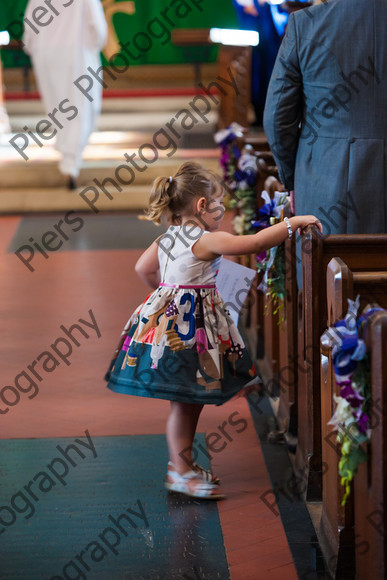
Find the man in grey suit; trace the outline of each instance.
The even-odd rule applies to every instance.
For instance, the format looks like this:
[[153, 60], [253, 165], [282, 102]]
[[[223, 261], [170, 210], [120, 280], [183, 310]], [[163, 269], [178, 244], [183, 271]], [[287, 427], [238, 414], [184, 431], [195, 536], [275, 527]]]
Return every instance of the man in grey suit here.
[[346, 233], [386, 233], [387, 156], [386, 151], [387, 125], [387, 6], [386, 0], [325, 0], [322, 4], [298, 11], [290, 16], [286, 34], [281, 45], [268, 89], [264, 117], [264, 128], [286, 189], [294, 191], [296, 214], [315, 214], [322, 222], [325, 234]]

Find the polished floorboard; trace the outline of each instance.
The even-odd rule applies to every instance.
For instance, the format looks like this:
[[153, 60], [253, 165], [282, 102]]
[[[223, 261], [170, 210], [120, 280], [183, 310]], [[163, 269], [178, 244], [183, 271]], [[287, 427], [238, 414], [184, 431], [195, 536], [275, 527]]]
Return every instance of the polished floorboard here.
[[[1, 370], [0, 432], [1, 442], [0, 469], [0, 543], [1, 560], [6, 560], [7, 580], [21, 577], [15, 567], [31, 561], [39, 573], [32, 578], [86, 578], [94, 580], [217, 579], [228, 580], [292, 580], [298, 577], [281, 517], [261, 499], [272, 487], [254, 422], [245, 398], [231, 401], [220, 407], [209, 406], [203, 411], [198, 430], [201, 434], [217, 433], [222, 443], [221, 451], [207, 451], [202, 434], [194, 445], [200, 462], [210, 461], [212, 469], [221, 479], [227, 499], [215, 505], [171, 496], [162, 488], [167, 458], [164, 435], [169, 402], [118, 395], [106, 389], [103, 377], [123, 326], [131, 313], [150, 291], [135, 275], [133, 266], [149, 240], [143, 222], [138, 225], [134, 214], [122, 214], [115, 222], [110, 215], [92, 217], [80, 232], [70, 232], [61, 249], [44, 255], [36, 248], [30, 262], [33, 272], [13, 253], [21, 246], [40, 242], [45, 233], [62, 217], [58, 214], [35, 218], [14, 216], [0, 218], [0, 270]], [[144, 508], [150, 527], [140, 525], [121, 535], [118, 556], [112, 552], [105, 556], [95, 543], [108, 525], [110, 515], [115, 518], [128, 508], [139, 513], [138, 498]], [[66, 459], [69, 470], [67, 485], [52, 485], [42, 474], [56, 457], [62, 458], [57, 445], [63, 449], [72, 443], [84, 452], [84, 460], [74, 448], [68, 452], [76, 466]], [[73, 329], [78, 344], [72, 343], [70, 350], [62, 340], [73, 324], [81, 326], [85, 333]], [[95, 443], [97, 457], [75, 440], [86, 441], [86, 431]], [[15, 496], [19, 490], [33, 503], [36, 513], [29, 518], [22, 495]], [[118, 540], [112, 531], [104, 534], [110, 544]], [[79, 565], [83, 575], [71, 565], [63, 569], [71, 560]], [[54, 346], [63, 356], [56, 355], [58, 366], [53, 361]], [[59, 471], [66, 467], [58, 461], [52, 465]], [[81, 245], [75, 241], [79, 233], [83, 236]]]

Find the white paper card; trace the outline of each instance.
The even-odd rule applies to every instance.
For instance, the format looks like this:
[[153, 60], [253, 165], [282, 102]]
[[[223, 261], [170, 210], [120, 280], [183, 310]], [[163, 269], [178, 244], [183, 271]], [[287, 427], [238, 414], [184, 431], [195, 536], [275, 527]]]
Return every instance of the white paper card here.
[[255, 270], [241, 265], [228, 259], [223, 258], [219, 270], [216, 280], [217, 288], [225, 303], [226, 308], [228, 309], [233, 320], [236, 325], [238, 324], [239, 315], [245, 302], [253, 281], [257, 274]]

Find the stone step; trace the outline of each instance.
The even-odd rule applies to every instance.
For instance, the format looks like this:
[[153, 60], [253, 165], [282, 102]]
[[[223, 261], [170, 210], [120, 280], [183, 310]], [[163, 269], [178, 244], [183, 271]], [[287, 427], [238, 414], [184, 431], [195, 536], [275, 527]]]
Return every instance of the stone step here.
[[[102, 99], [102, 115], [106, 113], [126, 113], [137, 112], [146, 115], [149, 113], [156, 112], [160, 113], [177, 111], [187, 106], [187, 102], [193, 99], [193, 95], [180, 95], [176, 96], [157, 96], [157, 108], [155, 108], [155, 99], [148, 97], [114, 98]], [[24, 116], [28, 110], [28, 115], [35, 115], [40, 118], [44, 118], [46, 114], [42, 99], [22, 100], [7, 100], [5, 104], [7, 112], [10, 118], [20, 115]]]
[[[193, 97], [187, 97], [183, 100], [174, 98], [175, 104], [170, 103], [168, 108], [159, 109], [155, 112], [154, 108], [148, 109], [149, 104], [147, 99], [143, 100], [142, 109], [139, 104], [130, 103], [131, 106], [110, 108], [106, 107], [105, 111], [97, 120], [96, 127], [98, 131], [112, 131], [151, 130], [155, 131], [159, 128], [163, 127], [182, 110], [186, 109], [190, 109], [189, 105]], [[28, 114], [22, 111], [12, 114], [8, 114], [12, 132], [16, 133], [23, 132], [25, 127], [34, 132], [39, 122], [46, 118], [44, 111], [39, 108], [34, 112], [28, 110]], [[214, 106], [205, 116], [209, 123], [215, 126], [218, 120], [217, 106]], [[199, 122], [202, 121], [198, 113], [194, 116]]]
[[[113, 187], [106, 188], [112, 199], [100, 191], [97, 198], [86, 193], [82, 194], [82, 189], [71, 191], [65, 188], [14, 189], [10, 190], [0, 189], [0, 214], [56, 212], [83, 211], [89, 212], [129, 210], [141, 210], [147, 207], [149, 195], [149, 186], [126, 186], [120, 193]], [[90, 205], [86, 203], [85, 198], [95, 199], [94, 211]]]
[[[178, 137], [166, 127], [178, 112], [185, 108], [193, 96], [158, 97], [158, 107], [154, 107], [155, 99], [104, 99], [103, 112], [98, 121], [98, 130], [91, 135], [88, 146], [84, 150], [82, 169], [78, 180], [79, 188], [75, 193], [66, 189], [65, 179], [57, 169], [60, 156], [54, 147], [55, 140], [46, 141], [41, 148], [31, 136], [25, 152], [29, 159], [25, 160], [8, 141], [26, 124], [34, 133], [36, 123], [45, 117], [41, 101], [9, 101], [7, 105], [13, 133], [0, 136], [0, 213], [50, 212], [75, 210], [93, 211], [84, 199], [96, 199], [95, 207], [99, 210], [110, 211], [130, 209], [142, 209], [146, 206], [152, 181], [160, 175], [172, 175], [184, 161], [194, 160], [215, 171], [219, 171], [219, 150], [214, 143], [213, 136], [216, 130], [217, 115], [216, 104], [208, 113], [208, 123], [198, 117], [198, 122], [186, 130], [175, 123], [174, 130], [180, 129]], [[153, 144], [154, 134], [162, 128], [166, 131], [162, 137], [154, 160], [155, 148], [141, 147], [148, 143]], [[134, 155], [140, 169], [136, 169], [125, 157]], [[148, 163], [138, 158], [141, 150]], [[38, 140], [40, 135], [33, 133]]]
[[[142, 172], [132, 169], [132, 173], [125, 169], [117, 171], [120, 166], [128, 167], [128, 163], [118, 149], [114, 154], [109, 144], [110, 159], [100, 159], [84, 161], [79, 180], [79, 188], [73, 192], [64, 187], [64, 178], [59, 172], [56, 159], [40, 161], [37, 160], [1, 163], [0, 198], [0, 214], [38, 212], [81, 211], [114, 211], [146, 208], [151, 184], [155, 178], [161, 175], [173, 175], [182, 163], [189, 160], [196, 160], [209, 169], [219, 172], [219, 152], [215, 149], [206, 150], [202, 149], [194, 150], [180, 149], [169, 159], [165, 153], [152, 165], [147, 165], [146, 170]], [[131, 180], [134, 174], [133, 184], [125, 185], [121, 180]], [[127, 148], [129, 154], [137, 150]]]
[[[133, 178], [133, 184], [149, 186], [154, 179], [161, 175], [170, 175], [176, 172], [179, 166], [184, 162], [190, 160], [195, 160], [215, 171], [219, 171], [219, 154], [217, 150], [179, 150], [174, 156], [169, 158], [160, 151], [160, 156], [155, 163], [147, 165], [136, 157], [139, 167], [144, 171], [137, 171], [121, 154], [109, 159], [88, 160], [83, 163], [79, 180], [79, 186], [84, 187], [95, 184], [94, 179], [100, 182], [109, 177], [120, 183], [117, 175], [124, 181], [128, 182]], [[32, 160], [28, 162], [9, 162], [1, 166], [0, 195], [6, 190], [12, 188], [20, 189], [59, 188], [65, 185], [63, 176], [58, 169], [57, 160], [38, 161]], [[138, 150], [128, 149], [123, 151], [130, 155]]]

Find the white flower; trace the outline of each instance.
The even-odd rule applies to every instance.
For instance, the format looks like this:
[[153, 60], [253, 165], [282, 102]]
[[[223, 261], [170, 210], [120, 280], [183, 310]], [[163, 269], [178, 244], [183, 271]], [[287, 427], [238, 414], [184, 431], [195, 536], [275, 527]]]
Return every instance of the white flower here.
[[[286, 207], [290, 202], [290, 196], [283, 192], [275, 191], [273, 197], [274, 205], [273, 210], [274, 217], [279, 218], [281, 217], [281, 213], [282, 209]], [[261, 198], [263, 199], [266, 204], [271, 204], [272, 199], [267, 191], [263, 190], [261, 194]]]
[[234, 230], [238, 235], [242, 235], [244, 231], [244, 217], [242, 216], [235, 216], [232, 222]]
[[353, 422], [353, 417], [351, 409], [351, 406], [348, 401], [341, 397], [333, 394], [334, 399], [336, 403], [336, 408], [334, 413], [328, 424], [334, 426], [336, 430], [340, 427], [339, 426], [347, 423], [351, 421]]
[[214, 136], [215, 143], [219, 143], [226, 139], [230, 134], [234, 134], [238, 137], [243, 137], [243, 134], [244, 128], [238, 124], [234, 122], [230, 124], [230, 126], [224, 129], [219, 130]]
[[274, 211], [275, 217], [280, 218], [281, 216], [281, 210], [288, 204], [290, 204], [290, 196], [287, 196], [284, 192], [280, 192], [276, 191], [274, 193], [274, 199], [273, 197], [275, 204]]
[[265, 190], [264, 189], [261, 193], [261, 197], [264, 201], [266, 203], [270, 204], [271, 200], [269, 193]]
[[349, 332], [356, 333], [356, 327], [357, 315], [360, 304], [360, 297], [358, 294], [355, 301], [348, 299], [348, 310], [344, 320], [347, 328]]
[[238, 168], [246, 172], [249, 168], [252, 172], [257, 173], [257, 158], [253, 155], [247, 152], [247, 153], [242, 154], [238, 162]]

